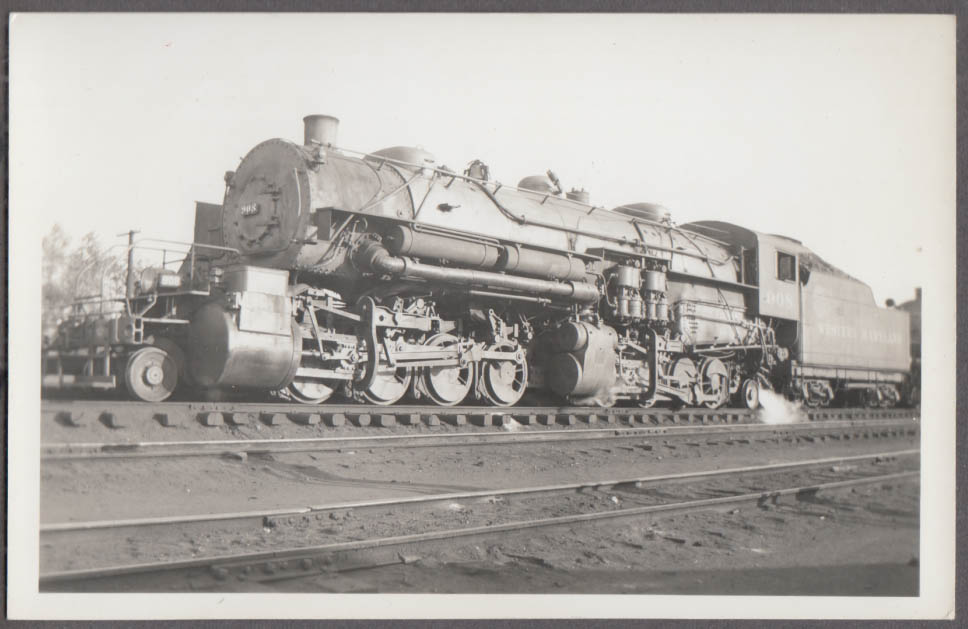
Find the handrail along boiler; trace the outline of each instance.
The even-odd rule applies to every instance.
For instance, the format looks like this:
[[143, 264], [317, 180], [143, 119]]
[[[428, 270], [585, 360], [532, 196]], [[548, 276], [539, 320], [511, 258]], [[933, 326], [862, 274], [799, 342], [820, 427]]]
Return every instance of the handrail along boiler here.
[[715, 408], [733, 402], [755, 408], [765, 387], [817, 406], [848, 402], [887, 407], [902, 402], [910, 374], [908, 314], [875, 305], [870, 288], [821, 260], [798, 241], [712, 220], [676, 226], [665, 208], [644, 202], [607, 209], [590, 205], [585, 190], [564, 191], [553, 173], [524, 178], [516, 188], [491, 180], [486, 165], [474, 160], [462, 174], [441, 166], [425, 150], [400, 146], [363, 154], [336, 147], [337, 120], [329, 116], [307, 116], [302, 144], [274, 138], [254, 147], [234, 172], [226, 172], [223, 204], [197, 203], [194, 238], [178, 271], [152, 268], [130, 285], [120, 313], [75, 316], [62, 323], [55, 341], [45, 349], [45, 385], [124, 387], [137, 399], [162, 402], [180, 388], [206, 391], [261, 390], [294, 401], [318, 404], [337, 394], [373, 404], [390, 405], [407, 396], [449, 407], [474, 398], [498, 406], [514, 406], [528, 390], [580, 405], [610, 405], [621, 402], [647, 407], [659, 402]]

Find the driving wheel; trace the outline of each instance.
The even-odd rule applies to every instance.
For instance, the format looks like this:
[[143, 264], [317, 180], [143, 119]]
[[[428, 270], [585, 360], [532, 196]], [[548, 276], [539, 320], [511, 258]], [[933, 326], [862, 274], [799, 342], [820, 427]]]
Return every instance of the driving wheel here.
[[515, 352], [514, 358], [502, 360], [490, 360], [486, 362], [482, 370], [483, 392], [487, 400], [496, 406], [510, 406], [518, 402], [526, 391], [528, 378], [528, 369], [526, 360], [522, 349], [510, 343], [504, 342], [490, 346], [487, 351]]
[[[473, 385], [474, 377], [474, 366], [472, 362], [465, 365], [424, 367], [420, 370], [417, 382], [420, 392], [425, 394], [437, 404], [443, 406], [452, 406], [460, 403], [467, 395]], [[459, 343], [459, 338], [449, 334], [439, 334], [428, 340], [426, 345], [432, 347], [446, 347]]]
[[703, 405], [711, 409], [717, 409], [726, 404], [729, 396], [729, 374], [726, 365], [717, 358], [711, 358], [704, 361], [702, 365], [702, 394], [713, 397], [704, 401]]
[[[381, 345], [374, 350], [377, 354], [376, 360], [372, 362], [368, 361], [368, 369], [375, 369], [372, 378], [369, 371], [363, 379], [363, 383], [367, 383], [366, 388], [356, 389], [356, 397], [363, 401], [382, 406], [391, 405], [401, 399], [407, 392], [411, 385], [412, 379], [412, 370], [408, 368], [389, 365], [382, 355], [385, 348]], [[385, 339], [382, 343], [395, 343], [389, 339]]]

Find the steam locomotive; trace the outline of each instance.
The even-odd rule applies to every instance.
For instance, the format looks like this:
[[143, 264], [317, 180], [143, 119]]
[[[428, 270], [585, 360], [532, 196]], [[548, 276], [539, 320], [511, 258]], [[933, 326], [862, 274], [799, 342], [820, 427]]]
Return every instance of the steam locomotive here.
[[765, 388], [812, 405], [857, 404], [888, 406], [903, 403], [911, 372], [908, 312], [876, 306], [869, 287], [822, 260], [798, 241], [712, 220], [676, 225], [664, 207], [636, 202], [609, 209], [592, 206], [585, 190], [564, 191], [553, 173], [526, 177], [514, 187], [492, 180], [487, 165], [475, 160], [461, 173], [440, 165], [427, 150], [400, 146], [363, 154], [336, 147], [337, 118], [306, 116], [302, 144], [274, 138], [252, 148], [235, 171], [226, 172], [223, 204], [197, 203], [194, 238], [177, 270], [168, 265], [135, 273], [129, 259], [128, 289], [119, 311], [107, 315], [78, 312], [61, 323], [55, 341], [45, 348], [45, 386], [123, 388], [136, 399], [159, 403], [179, 390], [207, 393], [260, 391], [296, 402], [318, 405], [336, 394], [370, 404], [391, 405], [405, 398], [449, 406], [473, 401], [512, 407], [527, 393], [579, 405], [756, 406]]

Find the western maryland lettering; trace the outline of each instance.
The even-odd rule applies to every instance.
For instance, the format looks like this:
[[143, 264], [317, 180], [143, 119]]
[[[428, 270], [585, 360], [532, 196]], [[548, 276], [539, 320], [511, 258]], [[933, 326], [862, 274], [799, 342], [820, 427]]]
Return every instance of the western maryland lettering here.
[[887, 345], [893, 345], [900, 344], [902, 340], [899, 333], [885, 330], [862, 328], [858, 328], [851, 326], [826, 323], [817, 323], [814, 328], [822, 335], [833, 338], [847, 340], [854, 340], [865, 342]]

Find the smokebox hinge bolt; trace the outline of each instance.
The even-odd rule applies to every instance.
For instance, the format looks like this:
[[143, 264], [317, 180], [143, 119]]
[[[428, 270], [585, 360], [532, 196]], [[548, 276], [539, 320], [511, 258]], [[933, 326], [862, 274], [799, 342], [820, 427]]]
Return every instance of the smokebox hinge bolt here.
[[321, 143], [316, 140], [312, 140], [312, 152], [309, 160], [310, 168], [314, 171], [318, 170], [319, 166], [326, 164], [326, 155]]

